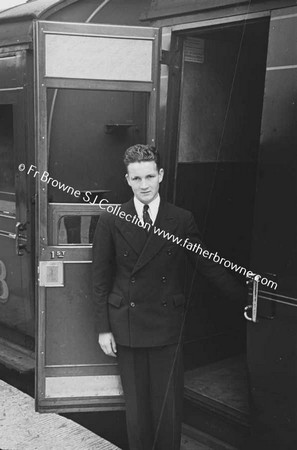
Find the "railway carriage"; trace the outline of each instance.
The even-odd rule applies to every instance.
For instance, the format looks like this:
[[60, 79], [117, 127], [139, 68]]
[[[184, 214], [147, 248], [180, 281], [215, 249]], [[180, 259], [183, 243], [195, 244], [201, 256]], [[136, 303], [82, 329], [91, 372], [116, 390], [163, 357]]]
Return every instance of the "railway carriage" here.
[[250, 287], [245, 310], [221, 298], [219, 293], [188, 269], [190, 303], [186, 319], [184, 353], [186, 370], [184, 421], [186, 430], [198, 439], [208, 436], [239, 448], [247, 444], [254, 448], [296, 449], [297, 438], [296, 308], [297, 304], [296, 182], [297, 50], [296, 42], [297, 1], [287, 0], [187, 0], [34, 0], [0, 13], [0, 342], [36, 351], [36, 409], [43, 412], [99, 411], [124, 409], [124, 402], [116, 363], [98, 349], [91, 294], [91, 258], [93, 232], [100, 214], [127, 200], [131, 194], [124, 178], [123, 151], [135, 143], [157, 144], [162, 156], [166, 175], [162, 185], [162, 196], [192, 211], [208, 247], [229, 262], [240, 281], [249, 270], [260, 275], [248, 278]]

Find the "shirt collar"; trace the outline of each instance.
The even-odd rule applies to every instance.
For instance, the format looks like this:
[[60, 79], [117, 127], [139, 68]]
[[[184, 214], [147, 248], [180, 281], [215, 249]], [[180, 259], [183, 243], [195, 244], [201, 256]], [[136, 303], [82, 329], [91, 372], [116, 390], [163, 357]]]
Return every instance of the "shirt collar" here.
[[[148, 205], [149, 207], [148, 212], [150, 216], [153, 223], [153, 225], [155, 221], [157, 216], [160, 203], [160, 195], [158, 194], [155, 199], [151, 201]], [[134, 203], [137, 214], [140, 220], [144, 219], [143, 218], [143, 209], [144, 203], [140, 202], [134, 195]]]

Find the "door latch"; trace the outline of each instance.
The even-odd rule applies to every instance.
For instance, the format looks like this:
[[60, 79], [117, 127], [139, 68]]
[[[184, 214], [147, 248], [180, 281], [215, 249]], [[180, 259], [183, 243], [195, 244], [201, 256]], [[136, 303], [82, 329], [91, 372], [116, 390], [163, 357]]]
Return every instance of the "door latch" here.
[[[251, 322], [256, 323], [257, 323], [258, 298], [259, 282], [259, 275], [253, 273], [249, 278], [247, 281], [247, 285], [252, 284], [252, 303], [251, 305], [247, 305], [244, 310], [244, 315], [245, 319]], [[251, 312], [251, 315], [248, 314]]]
[[[27, 238], [25, 237], [27, 236], [20, 234], [26, 230], [26, 224], [22, 224], [21, 222], [17, 222], [16, 224], [15, 247], [16, 255], [21, 256], [24, 254], [24, 250], [26, 250], [26, 244]], [[21, 240], [26, 242], [22, 243], [20, 242]]]
[[[263, 314], [263, 312], [259, 314], [258, 312], [259, 290], [259, 282], [262, 276], [252, 273], [250, 277], [249, 276], [246, 282], [248, 285], [252, 284], [252, 305], [247, 305], [244, 309], [244, 315], [245, 319], [249, 321], [254, 323], [258, 323], [260, 319], [273, 320], [275, 317], [275, 303], [272, 301], [269, 302], [269, 307], [271, 311], [270, 314]], [[269, 273], [265, 273], [265, 277], [276, 280], [277, 278], [276, 274]], [[262, 295], [263, 299], [269, 301], [269, 297], [268, 299], [267, 296], [263, 296], [263, 291], [260, 290], [260, 296]]]

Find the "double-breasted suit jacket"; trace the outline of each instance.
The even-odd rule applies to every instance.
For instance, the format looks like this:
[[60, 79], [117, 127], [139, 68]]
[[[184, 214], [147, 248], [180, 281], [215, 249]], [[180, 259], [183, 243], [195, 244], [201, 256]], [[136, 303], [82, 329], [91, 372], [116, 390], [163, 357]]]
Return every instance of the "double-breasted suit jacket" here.
[[[121, 206], [122, 218], [111, 213], [106, 212], [101, 215], [95, 232], [93, 248], [93, 288], [99, 333], [112, 331], [118, 344], [133, 347], [147, 347], [168, 345], [178, 342], [181, 332], [185, 305], [184, 282], [187, 257], [196, 265], [197, 270], [213, 281], [226, 294], [235, 297], [242, 294], [238, 283], [219, 265], [192, 251], [187, 250], [183, 243], [187, 237], [187, 242], [202, 244], [192, 213], [169, 203], [161, 201], [155, 224], [148, 233], [140, 226], [125, 219], [137, 216], [133, 199]], [[158, 229], [184, 240], [177, 244], [153, 231]]]

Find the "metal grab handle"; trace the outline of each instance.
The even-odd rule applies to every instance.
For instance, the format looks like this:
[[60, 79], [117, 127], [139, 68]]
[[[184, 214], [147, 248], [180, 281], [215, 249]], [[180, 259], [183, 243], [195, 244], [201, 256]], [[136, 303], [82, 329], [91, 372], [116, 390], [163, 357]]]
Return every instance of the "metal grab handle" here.
[[22, 256], [24, 253], [25, 248], [26, 250], [26, 244], [24, 243], [20, 243], [20, 240], [25, 240], [26, 242], [26, 237], [22, 235], [21, 236], [21, 232], [26, 230], [26, 225], [21, 223], [22, 222], [17, 222], [16, 225], [15, 243], [15, 247], [16, 255], [18, 256]]
[[247, 321], [251, 321], [252, 323], [253, 319], [248, 315], [248, 312], [252, 309], [252, 305], [249, 305], [245, 307], [244, 310], [244, 316]]
[[[258, 322], [257, 318], [258, 300], [258, 294], [259, 282], [258, 275], [256, 274], [252, 274], [251, 279], [247, 280], [247, 284], [253, 283], [252, 301], [252, 305], [249, 305], [245, 307], [244, 311], [244, 315], [245, 319], [251, 322], [256, 323]], [[251, 311], [251, 318], [248, 314], [249, 311]]]

